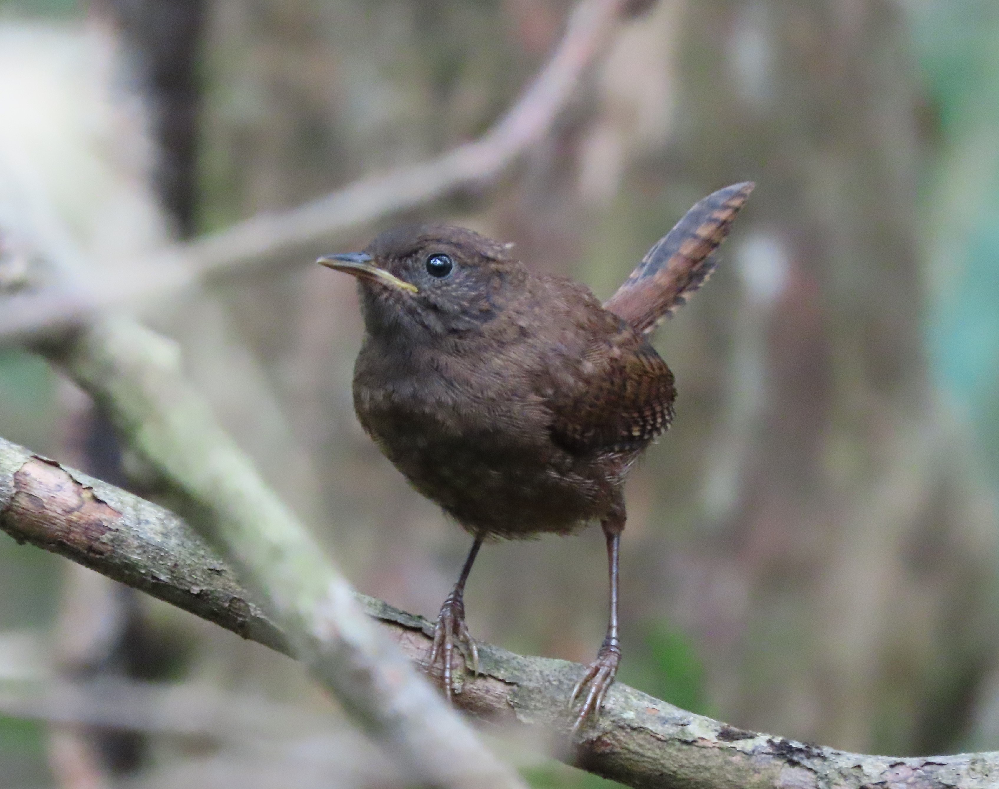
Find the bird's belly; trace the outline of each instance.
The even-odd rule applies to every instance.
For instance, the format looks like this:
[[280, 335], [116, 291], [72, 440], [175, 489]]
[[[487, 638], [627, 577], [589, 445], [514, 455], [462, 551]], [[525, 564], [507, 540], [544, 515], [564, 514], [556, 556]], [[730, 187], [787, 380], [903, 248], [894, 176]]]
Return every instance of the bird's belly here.
[[[438, 403], [426, 408], [409, 396], [404, 404], [385, 393], [355, 393], [355, 404], [360, 422], [390, 460], [419, 492], [432, 499], [470, 532], [509, 538], [527, 537], [540, 532], [565, 533], [604, 513], [608, 505], [607, 488], [580, 462], [551, 443], [546, 426], [532, 424], [529, 416], [506, 403], [489, 407], [441, 409]], [[519, 420], [518, 429], [510, 429]]]

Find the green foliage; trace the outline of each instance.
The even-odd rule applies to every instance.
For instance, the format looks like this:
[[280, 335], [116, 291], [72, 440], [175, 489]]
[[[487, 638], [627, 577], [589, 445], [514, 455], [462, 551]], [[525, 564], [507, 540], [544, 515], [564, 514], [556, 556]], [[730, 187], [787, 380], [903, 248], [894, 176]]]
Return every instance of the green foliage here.
[[34, 627], [53, 618], [56, 610], [59, 586], [57, 582], [58, 558], [38, 549], [20, 546], [11, 538], [4, 533], [0, 533], [0, 630]]
[[[49, 451], [53, 435], [54, 391], [54, 376], [48, 364], [40, 357], [19, 351], [0, 351], [0, 435], [40, 452]], [[56, 559], [41, 551], [22, 548], [6, 535], [0, 535], [0, 629], [35, 626], [41, 621], [47, 621], [54, 611], [57, 592], [55, 580]]]
[[50, 783], [44, 767], [46, 762], [45, 745], [45, 726], [39, 723], [0, 716], [0, 783], [0, 789], [13, 789], [28, 786], [42, 786]]
[[65, 18], [76, 17], [82, 13], [81, 4], [76, 0], [0, 0], [0, 16]]
[[929, 246], [927, 336], [933, 373], [972, 424], [994, 481], [999, 483], [999, 148], [996, 144], [996, 129], [999, 118], [999, 5], [987, 0], [934, 0], [913, 13], [914, 40], [932, 105], [936, 111], [939, 153], [928, 174], [930, 201], [926, 208]]
[[9, 440], [43, 451], [47, 445], [52, 426], [54, 376], [49, 365], [41, 357], [23, 352], [0, 349], [0, 434]]
[[699, 714], [708, 714], [703, 664], [690, 637], [680, 630], [663, 621], [657, 621], [649, 627], [645, 634], [644, 647], [634, 660], [623, 661], [620, 679], [674, 705]]
[[999, 27], [999, 6], [991, 0], [936, 0], [913, 10], [913, 32], [918, 57], [934, 104], [938, 109], [942, 130], [946, 136], [966, 125], [969, 115], [999, 116], [999, 105], [981, 102], [982, 93], [995, 90], [999, 73], [999, 51], [996, 47], [996, 38]]
[[607, 789], [620, 786], [618, 783], [565, 765], [554, 761], [550, 761], [543, 764], [521, 770], [521, 774], [533, 789]]

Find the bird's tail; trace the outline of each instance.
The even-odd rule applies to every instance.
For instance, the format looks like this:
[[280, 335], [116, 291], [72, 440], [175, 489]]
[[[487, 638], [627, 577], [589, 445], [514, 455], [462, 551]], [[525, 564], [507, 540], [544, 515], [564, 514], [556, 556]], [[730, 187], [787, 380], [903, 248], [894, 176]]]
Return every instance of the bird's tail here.
[[715, 268], [716, 262], [712, 253], [724, 240], [735, 217], [756, 185], [751, 182], [743, 182], [720, 189], [695, 204], [673, 228], [670, 232], [653, 246], [628, 278], [604, 304], [604, 308], [622, 318], [640, 332], [648, 334], [685, 303], [689, 295], [701, 287]]

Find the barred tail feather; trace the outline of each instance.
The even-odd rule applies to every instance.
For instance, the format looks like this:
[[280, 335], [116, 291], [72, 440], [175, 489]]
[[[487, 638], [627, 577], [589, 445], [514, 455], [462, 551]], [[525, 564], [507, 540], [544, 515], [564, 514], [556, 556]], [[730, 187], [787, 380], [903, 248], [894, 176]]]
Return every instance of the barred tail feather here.
[[693, 206], [667, 235], [654, 245], [627, 279], [603, 306], [626, 321], [640, 332], [648, 334], [686, 302], [689, 295], [701, 287], [715, 268], [716, 262], [712, 253], [726, 237], [733, 221], [755, 186], [751, 181], [728, 186], [709, 195]]

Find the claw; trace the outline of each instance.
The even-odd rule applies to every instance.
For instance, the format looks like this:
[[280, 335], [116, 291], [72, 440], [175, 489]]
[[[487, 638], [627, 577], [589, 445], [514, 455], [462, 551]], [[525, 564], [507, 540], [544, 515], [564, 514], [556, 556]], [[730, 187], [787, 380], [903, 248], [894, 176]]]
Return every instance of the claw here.
[[[477, 647], [470, 635], [463, 621], [464, 639], [464, 645], [471, 651], [471, 674], [476, 678], [479, 674], [479, 657]], [[465, 659], [466, 669], [469, 664], [469, 656], [463, 649], [463, 656]]]
[[465, 622], [463, 602], [460, 597], [450, 595], [443, 604], [436, 624], [433, 644], [428, 657], [428, 668], [432, 668], [441, 662], [442, 681], [447, 699], [452, 702], [454, 696], [462, 692], [462, 683], [459, 678], [455, 649], [460, 653], [465, 669], [470, 671], [473, 676], [477, 676], [479, 672], [479, 658], [478, 651]]
[[570, 707], [582, 696], [584, 689], [588, 691], [572, 728], [574, 735], [582, 728], [588, 720], [597, 720], [607, 692], [614, 681], [620, 659], [620, 650], [616, 647], [601, 647], [596, 660], [589, 665], [586, 672], [573, 689], [570, 701]]

